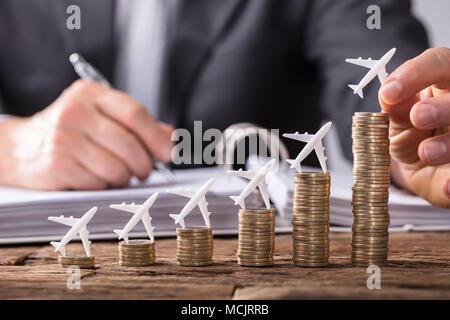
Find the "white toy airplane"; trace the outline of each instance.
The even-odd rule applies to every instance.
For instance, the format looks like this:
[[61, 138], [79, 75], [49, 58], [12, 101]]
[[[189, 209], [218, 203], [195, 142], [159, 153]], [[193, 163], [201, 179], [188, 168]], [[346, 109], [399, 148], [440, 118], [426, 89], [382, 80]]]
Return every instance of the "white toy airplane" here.
[[388, 75], [385, 68], [387, 64], [391, 59], [396, 52], [396, 48], [393, 48], [383, 56], [380, 60], [364, 59], [360, 58], [356, 59], [346, 59], [346, 62], [365, 67], [371, 69], [361, 81], [358, 85], [349, 85], [350, 88], [353, 89], [354, 93], [359, 95], [363, 100], [363, 89], [378, 75], [381, 84], [385, 81]]
[[239, 196], [229, 196], [234, 202], [235, 200], [235, 205], [239, 204], [242, 209], [245, 209], [245, 200], [253, 191], [257, 186], [260, 191], [264, 201], [267, 209], [270, 209], [270, 199], [267, 182], [266, 181], [266, 176], [270, 171], [273, 167], [276, 162], [276, 159], [272, 159], [266, 164], [256, 173], [248, 171], [244, 171], [241, 169], [237, 171], [229, 170], [226, 173], [230, 174], [251, 180]]
[[93, 207], [82, 216], [81, 218], [65, 217], [62, 215], [58, 217], [53, 217], [55, 216], [48, 217], [48, 220], [67, 225], [72, 227], [69, 231], [63, 238], [60, 242], [50, 242], [55, 248], [55, 252], [59, 251], [63, 256], [66, 256], [65, 249], [65, 245], [71, 241], [77, 234], [79, 234], [87, 256], [90, 257], [90, 245], [91, 243], [88, 239], [89, 232], [87, 230], [86, 225], [91, 219], [97, 211], [97, 207]]
[[306, 145], [295, 159], [288, 159], [287, 162], [291, 165], [290, 168], [296, 168], [298, 172], [302, 172], [301, 166], [301, 162], [314, 150], [318, 158], [323, 172], [327, 172], [326, 162], [327, 158], [324, 154], [325, 149], [323, 145], [322, 140], [325, 136], [329, 130], [332, 124], [331, 122], [327, 122], [315, 135], [306, 133], [304, 134], [300, 134], [297, 132], [293, 134], [283, 134], [283, 137], [300, 141], [308, 143]]
[[129, 240], [128, 238], [128, 234], [135, 226], [141, 219], [151, 241], [154, 242], [154, 233], [153, 235], [154, 227], [151, 223], [152, 218], [150, 217], [149, 210], [154, 203], [158, 196], [158, 191], [151, 196], [141, 205], [137, 205], [133, 203], [128, 205], [124, 203], [120, 204], [114, 204], [110, 205], [110, 208], [124, 211], [134, 213], [134, 214], [122, 230], [112, 230], [119, 236], [119, 240], [123, 238], [127, 244]]
[[173, 194], [191, 198], [179, 214], [170, 214], [170, 217], [175, 220], [175, 224], [180, 224], [184, 229], [185, 227], [184, 218], [198, 205], [206, 225], [209, 229], [211, 227], [209, 218], [210, 214], [207, 207], [208, 204], [205, 197], [206, 194], [214, 183], [215, 178], [210, 178], [199, 190], [185, 189], [180, 189], [182, 188], [166, 191]]

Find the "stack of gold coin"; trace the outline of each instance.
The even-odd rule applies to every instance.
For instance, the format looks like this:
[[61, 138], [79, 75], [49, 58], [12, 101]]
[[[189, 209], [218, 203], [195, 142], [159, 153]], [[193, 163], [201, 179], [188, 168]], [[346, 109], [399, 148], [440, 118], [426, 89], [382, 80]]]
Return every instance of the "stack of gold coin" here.
[[329, 173], [317, 172], [294, 173], [293, 217], [293, 261], [294, 265], [304, 267], [322, 267], [328, 265], [329, 251], [329, 206], [330, 184], [331, 178]]
[[390, 178], [389, 131], [389, 115], [385, 113], [356, 113], [353, 117], [353, 125], [352, 129], [354, 164], [353, 171], [353, 178], [354, 182], [352, 203], [353, 213], [352, 240], [352, 265], [364, 267], [371, 265], [383, 266], [387, 263], [389, 228], [390, 220], [388, 206]]
[[70, 266], [77, 266], [81, 269], [91, 269], [95, 268], [95, 265], [94, 256], [87, 257], [86, 255], [70, 255], [68, 256], [59, 256], [58, 259], [59, 264], [63, 267], [66, 268]]
[[188, 227], [184, 228], [176, 228], [177, 240], [177, 246], [176, 259], [178, 264], [184, 266], [206, 266], [212, 264], [213, 250], [213, 242], [212, 229], [207, 227]]
[[275, 218], [275, 209], [241, 209], [239, 213], [238, 248], [237, 255], [238, 264], [242, 266], [268, 266], [273, 265]]
[[129, 240], [127, 244], [124, 240], [119, 243], [119, 265], [126, 267], [135, 267], [148, 266], [154, 264], [155, 260], [155, 251], [154, 242], [147, 240]]

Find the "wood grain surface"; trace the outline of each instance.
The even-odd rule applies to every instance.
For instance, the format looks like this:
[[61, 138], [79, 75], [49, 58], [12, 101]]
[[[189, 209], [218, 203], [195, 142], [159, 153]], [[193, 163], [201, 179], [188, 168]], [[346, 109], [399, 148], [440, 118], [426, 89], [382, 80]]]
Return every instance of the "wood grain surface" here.
[[[196, 268], [178, 266], [175, 260], [176, 242], [174, 238], [156, 240], [156, 265], [140, 268], [118, 267], [118, 242], [94, 242], [91, 248], [96, 261], [96, 270], [82, 270], [81, 289], [67, 289], [67, 280], [70, 275], [56, 263], [58, 255], [50, 245], [0, 247], [0, 299], [450, 299], [450, 233], [391, 233], [390, 238], [389, 264], [381, 269], [381, 290], [368, 290], [366, 283], [369, 276], [364, 268], [353, 268], [350, 262], [350, 245], [351, 235], [347, 233], [330, 233], [330, 266], [326, 268], [301, 268], [291, 265], [292, 240], [290, 235], [276, 235], [275, 267], [253, 268], [238, 266], [236, 260], [237, 238], [215, 237], [214, 242], [214, 265]], [[68, 253], [82, 253], [81, 243], [72, 243], [67, 246]]]

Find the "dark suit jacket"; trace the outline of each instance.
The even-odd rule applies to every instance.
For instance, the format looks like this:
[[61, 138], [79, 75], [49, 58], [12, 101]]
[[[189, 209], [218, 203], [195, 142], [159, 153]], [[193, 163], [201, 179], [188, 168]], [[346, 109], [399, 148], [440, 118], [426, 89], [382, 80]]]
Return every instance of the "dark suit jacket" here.
[[[347, 84], [357, 84], [368, 70], [343, 62], [348, 57], [372, 57], [378, 59], [392, 47], [397, 47], [397, 53], [388, 66], [388, 73], [406, 60], [422, 52], [427, 46], [426, 34], [422, 26], [410, 13], [410, 2], [405, 0], [179, 0], [179, 4], [172, 13], [163, 81], [162, 102], [160, 107], [162, 119], [178, 127], [192, 128], [194, 120], [203, 120], [203, 129], [211, 127], [222, 129], [236, 122], [253, 122], [268, 128], [280, 128], [280, 133], [305, 130], [314, 133], [322, 120], [332, 120], [338, 129], [346, 155], [351, 157], [351, 121], [354, 111], [379, 111], [377, 92], [380, 85], [376, 79], [365, 90], [365, 100], [353, 95]], [[114, 79], [113, 68], [115, 51], [114, 34], [114, 0], [0, 0], [0, 95], [3, 102], [3, 112], [20, 116], [29, 116], [49, 105], [59, 94], [77, 78], [68, 60], [68, 55], [75, 51], [80, 52], [110, 79]], [[82, 29], [71, 31], [66, 28], [66, 7], [71, 4], [78, 4], [81, 8]], [[368, 30], [366, 26], [367, 7], [374, 3], [381, 7], [382, 30]], [[290, 147], [298, 152], [299, 146], [294, 143]]]

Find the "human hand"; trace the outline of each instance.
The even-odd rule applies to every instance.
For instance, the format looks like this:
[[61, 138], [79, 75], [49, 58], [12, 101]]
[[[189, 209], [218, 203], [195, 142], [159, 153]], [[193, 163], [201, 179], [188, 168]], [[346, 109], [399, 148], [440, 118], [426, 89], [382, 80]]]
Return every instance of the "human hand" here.
[[0, 183], [27, 188], [50, 190], [79, 189], [102, 189], [112, 186], [116, 187], [127, 185], [132, 175], [144, 180], [150, 173], [153, 167], [149, 152], [162, 161], [169, 161], [173, 143], [170, 138], [173, 128], [156, 120], [135, 100], [123, 93], [94, 82], [78, 80], [63, 92], [49, 107], [29, 118], [11, 120], [0, 125], [0, 142], [2, 146], [0, 153]]
[[419, 56], [406, 62], [391, 74], [385, 82], [379, 92], [379, 101], [384, 112], [390, 113], [391, 123], [390, 129], [391, 147], [391, 154], [393, 161], [393, 179], [402, 186], [408, 188], [434, 205], [450, 209], [450, 135], [449, 131], [450, 123], [450, 49], [441, 47], [427, 50]]

